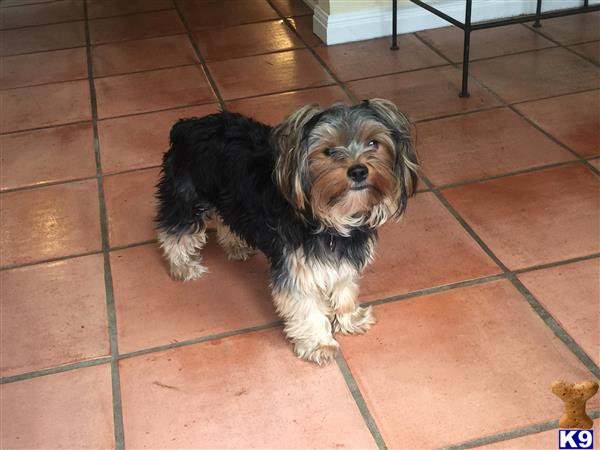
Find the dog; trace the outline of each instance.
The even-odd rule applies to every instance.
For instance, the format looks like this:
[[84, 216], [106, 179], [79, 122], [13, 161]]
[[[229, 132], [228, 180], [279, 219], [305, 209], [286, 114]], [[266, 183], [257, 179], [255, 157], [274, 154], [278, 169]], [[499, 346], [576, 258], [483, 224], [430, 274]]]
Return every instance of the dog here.
[[408, 198], [414, 193], [418, 178], [418, 161], [411, 142], [409, 121], [391, 101], [371, 98], [353, 106], [337, 104], [325, 109], [315, 105], [304, 106], [274, 128], [236, 113], [224, 111], [203, 117], [179, 120], [170, 131], [170, 148], [164, 155], [160, 180], [157, 186], [158, 211], [156, 216], [159, 243], [169, 264], [172, 277], [181, 280], [194, 280], [207, 270], [202, 264], [201, 251], [207, 240], [207, 220], [215, 218], [218, 241], [232, 259], [246, 260], [257, 249], [263, 252], [271, 263], [270, 284], [274, 305], [284, 324], [284, 332], [299, 357], [322, 365], [334, 359], [340, 346], [332, 335], [364, 333], [375, 323], [371, 308], [359, 306], [358, 299], [360, 273], [373, 260], [377, 229], [391, 218], [399, 218], [405, 210]]

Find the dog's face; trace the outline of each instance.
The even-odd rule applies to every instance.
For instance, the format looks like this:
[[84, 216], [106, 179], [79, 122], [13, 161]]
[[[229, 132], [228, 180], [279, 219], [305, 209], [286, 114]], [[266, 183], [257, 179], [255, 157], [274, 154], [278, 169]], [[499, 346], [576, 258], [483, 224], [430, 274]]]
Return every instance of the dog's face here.
[[407, 198], [413, 193], [417, 179], [417, 160], [410, 141], [410, 129], [408, 121], [390, 101], [378, 99], [373, 99], [354, 106], [335, 105], [325, 110], [313, 105], [302, 108], [273, 130], [279, 150], [276, 172], [277, 183], [282, 193], [302, 216], [309, 214], [325, 227], [333, 228], [342, 235], [348, 235], [352, 228], [362, 226], [377, 227], [383, 224], [388, 218], [400, 216], [405, 208]]

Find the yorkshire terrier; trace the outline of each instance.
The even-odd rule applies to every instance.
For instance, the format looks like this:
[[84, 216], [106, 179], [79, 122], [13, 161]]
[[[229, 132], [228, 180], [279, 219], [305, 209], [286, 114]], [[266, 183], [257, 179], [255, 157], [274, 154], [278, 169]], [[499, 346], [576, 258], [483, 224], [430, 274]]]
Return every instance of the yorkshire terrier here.
[[400, 217], [416, 187], [418, 166], [416, 155], [411, 144], [409, 122], [392, 102], [373, 98], [353, 106], [339, 104], [323, 109], [316, 105], [305, 106], [273, 128], [236, 113], [225, 111], [200, 118], [182, 119], [175, 124], [170, 133], [171, 148], [164, 155], [161, 180], [158, 185], [158, 240], [169, 263], [172, 277], [182, 280], [194, 280], [205, 272], [200, 252], [207, 240], [207, 220], [215, 217], [218, 241], [231, 258], [245, 260], [257, 249], [265, 254], [271, 265], [270, 282], [274, 304], [284, 323], [284, 331], [299, 357], [322, 364], [334, 359], [339, 347], [332, 333], [354, 334], [366, 332], [375, 322], [371, 308], [359, 306], [358, 299], [360, 272], [373, 260], [377, 229], [389, 219]]

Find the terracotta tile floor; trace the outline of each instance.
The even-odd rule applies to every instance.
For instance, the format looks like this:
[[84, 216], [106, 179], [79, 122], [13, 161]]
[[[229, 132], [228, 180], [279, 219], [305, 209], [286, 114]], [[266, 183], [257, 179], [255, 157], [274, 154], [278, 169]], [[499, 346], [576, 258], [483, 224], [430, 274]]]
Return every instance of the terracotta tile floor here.
[[[460, 99], [460, 35], [451, 27], [400, 36], [400, 51], [391, 54], [387, 38], [327, 47], [312, 33], [312, 13], [301, 0], [88, 0], [0, 1], [0, 377], [0, 448], [449, 448], [555, 449], [561, 405], [548, 388], [557, 377], [575, 380], [600, 378], [600, 119], [600, 14], [551, 20], [538, 29], [517, 25], [473, 34], [471, 97]], [[321, 368], [294, 358], [269, 297], [267, 260], [259, 254], [246, 262], [230, 262], [212, 238], [203, 254], [210, 271], [200, 280], [184, 284], [171, 280], [154, 238], [154, 187], [172, 123], [179, 118], [205, 115], [225, 107], [273, 125], [304, 103], [354, 102], [374, 96], [390, 98], [412, 118], [425, 180], [402, 220], [382, 228], [375, 263], [366, 270], [361, 285], [361, 301], [372, 304], [379, 323], [364, 336], [339, 338], [343, 350], [336, 363]], [[600, 417], [599, 395], [589, 405], [595, 419]]]

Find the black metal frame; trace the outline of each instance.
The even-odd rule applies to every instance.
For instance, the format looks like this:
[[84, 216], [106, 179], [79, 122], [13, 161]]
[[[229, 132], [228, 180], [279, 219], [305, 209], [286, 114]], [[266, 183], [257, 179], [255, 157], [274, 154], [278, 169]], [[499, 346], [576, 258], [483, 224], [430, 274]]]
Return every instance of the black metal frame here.
[[[551, 11], [542, 13], [542, 0], [537, 0], [536, 10], [536, 14], [521, 15], [503, 19], [494, 20], [472, 23], [471, 19], [472, 7], [472, 0], [465, 0], [466, 4], [465, 19], [464, 23], [450, 16], [420, 0], [409, 0], [413, 3], [429, 11], [439, 17], [456, 26], [464, 31], [462, 87], [459, 96], [464, 97], [469, 97], [468, 88], [470, 39], [471, 32], [479, 30], [534, 21], [533, 27], [541, 27], [540, 20], [577, 14], [600, 10], [600, 4], [590, 6], [588, 0], [583, 0], [583, 6], [579, 7]], [[392, 0], [393, 4], [392, 17], [393, 22], [392, 29], [392, 50], [398, 50], [397, 39], [397, 0]]]

